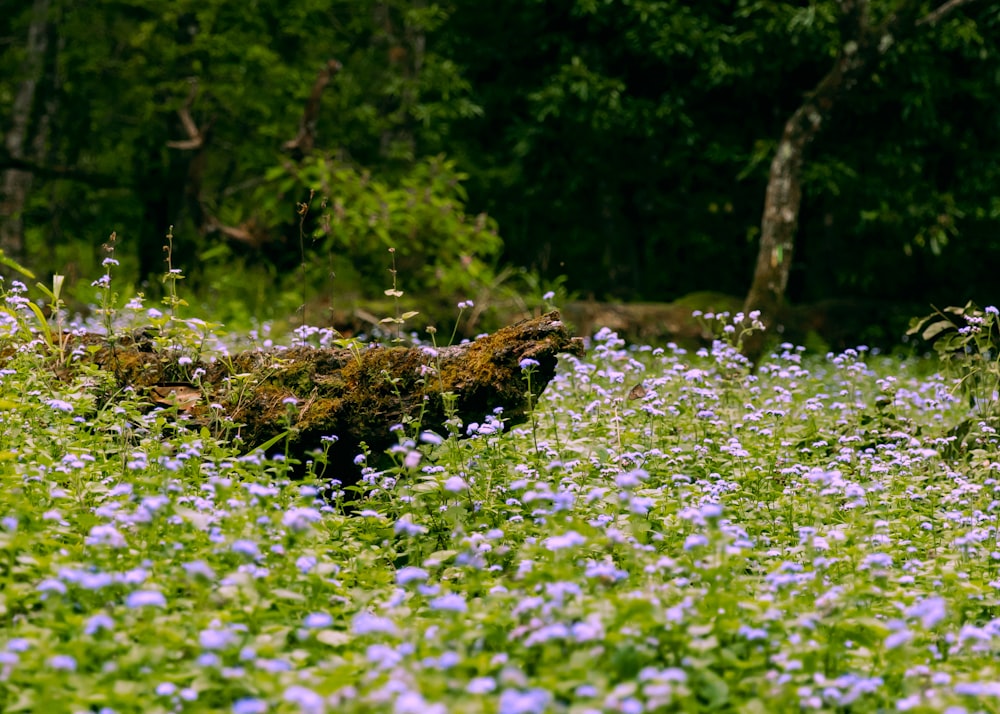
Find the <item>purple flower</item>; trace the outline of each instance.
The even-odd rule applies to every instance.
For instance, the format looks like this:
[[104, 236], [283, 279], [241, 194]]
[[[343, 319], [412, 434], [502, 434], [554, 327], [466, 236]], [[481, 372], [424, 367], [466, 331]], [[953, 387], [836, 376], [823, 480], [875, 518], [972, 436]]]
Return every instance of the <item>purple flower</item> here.
[[551, 696], [549, 692], [541, 689], [534, 689], [523, 691], [505, 689], [501, 694], [499, 702], [499, 714], [543, 714], [548, 706]]
[[268, 704], [263, 700], [255, 698], [244, 698], [236, 701], [233, 705], [232, 710], [233, 714], [265, 714], [268, 710]]
[[324, 628], [330, 626], [333, 622], [332, 616], [325, 612], [315, 612], [305, 616], [303, 623], [306, 628], [315, 629]]
[[184, 563], [182, 567], [189, 576], [203, 578], [207, 580], [214, 580], [216, 576], [215, 572], [208, 564], [201, 560], [197, 560], [188, 563]]
[[427, 532], [428, 529], [424, 526], [412, 522], [410, 514], [405, 514], [394, 524], [394, 529], [397, 534], [411, 535], [419, 535]]
[[684, 546], [684, 550], [691, 550], [698, 547], [702, 547], [708, 545], [709, 541], [705, 535], [701, 534], [691, 534], [685, 539]]
[[945, 618], [947, 614], [946, 602], [944, 598], [939, 596], [931, 596], [913, 605], [906, 609], [906, 615], [910, 617], [915, 617], [920, 618], [923, 629], [931, 629]]
[[59, 580], [50, 578], [42, 581], [36, 586], [36, 590], [40, 592], [55, 592], [59, 594], [65, 594], [67, 590], [66, 585]]
[[467, 604], [464, 598], [458, 594], [450, 593], [452, 594], [446, 594], [436, 598], [430, 602], [430, 607], [435, 610], [458, 612], [465, 612], [467, 609]]
[[307, 530], [311, 524], [320, 520], [322, 516], [318, 510], [308, 507], [292, 508], [285, 513], [282, 519], [283, 525], [294, 532], [301, 532]]
[[259, 548], [257, 544], [251, 540], [241, 539], [233, 542], [231, 546], [231, 550], [236, 553], [252, 558], [257, 558], [259, 555]]
[[375, 644], [370, 646], [366, 650], [366, 659], [373, 664], [383, 669], [389, 669], [397, 665], [402, 659], [402, 655], [392, 647], [382, 644]]
[[913, 636], [911, 632], [904, 628], [890, 634], [884, 639], [884, 645], [886, 649], [894, 649], [908, 642]]
[[312, 690], [300, 685], [293, 685], [284, 691], [283, 699], [287, 702], [298, 705], [299, 711], [303, 714], [322, 714], [326, 708], [325, 699], [320, 695]]
[[113, 548], [121, 548], [125, 546], [126, 542], [124, 536], [112, 525], [111, 524], [93, 526], [84, 542], [88, 545], [106, 545]]
[[72, 413], [74, 410], [73, 406], [69, 403], [65, 401], [56, 399], [51, 399], [46, 402], [46, 405], [55, 410], [67, 413]]
[[530, 358], [525, 358], [519, 361], [519, 366], [522, 371], [526, 371], [534, 367], [540, 366], [540, 364], [537, 360]]
[[404, 468], [411, 469], [415, 469], [420, 463], [422, 456], [421, 452], [414, 450], [410, 450], [404, 458], [403, 463]]
[[114, 621], [109, 615], [102, 613], [98, 613], [89, 618], [84, 629], [85, 634], [89, 635], [93, 635], [102, 630], [111, 630], [114, 625]]
[[396, 580], [397, 584], [402, 585], [415, 581], [424, 580], [428, 577], [428, 572], [422, 568], [411, 566], [405, 566], [397, 571], [396, 576]]
[[317, 564], [317, 560], [315, 556], [304, 556], [306, 555], [298, 557], [296, 561], [296, 566], [301, 572], [306, 573], [310, 572]]
[[233, 644], [236, 638], [233, 632], [229, 630], [210, 629], [202, 630], [199, 634], [199, 643], [204, 649], [211, 650], [225, 649]]
[[56, 655], [51, 657], [48, 662], [50, 667], [57, 670], [72, 671], [76, 671], [77, 665], [76, 660], [72, 656], [66, 655]]
[[165, 607], [167, 603], [164, 595], [160, 591], [144, 590], [139, 590], [129, 594], [126, 599], [126, 606], [132, 609], [147, 607]]
[[639, 486], [642, 482], [648, 478], [648, 472], [642, 469], [636, 469], [616, 475], [616, 484], [621, 488], [627, 489]]
[[552, 536], [544, 540], [544, 544], [547, 549], [553, 551], [564, 549], [585, 544], [587, 539], [575, 531], [571, 530], [562, 535]]
[[473, 678], [469, 681], [466, 687], [466, 691], [471, 694], [485, 694], [496, 690], [496, 681], [491, 677], [481, 676]]
[[360, 612], [353, 618], [352, 629], [353, 633], [357, 635], [362, 635], [374, 633], [378, 633], [395, 634], [397, 630], [395, 623], [388, 619], [366, 612]]

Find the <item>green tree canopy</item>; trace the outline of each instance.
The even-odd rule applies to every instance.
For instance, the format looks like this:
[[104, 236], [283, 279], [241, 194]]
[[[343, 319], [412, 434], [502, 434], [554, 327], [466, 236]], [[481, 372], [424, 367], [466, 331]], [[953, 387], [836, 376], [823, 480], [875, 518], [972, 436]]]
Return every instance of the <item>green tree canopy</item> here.
[[[301, 260], [299, 243], [369, 272], [387, 242], [408, 241], [400, 250], [435, 268], [417, 270], [421, 288], [432, 288], [445, 261], [472, 259], [486, 271], [502, 248], [492, 236], [498, 225], [506, 262], [532, 267], [551, 279], [564, 273], [572, 290], [600, 297], [667, 299], [703, 288], [743, 294], [750, 282], [769, 164], [786, 121], [830, 68], [845, 38], [843, 2], [580, 0], [511, 0], [493, 8], [469, 1], [392, 0], [263, 2], [132, 0], [83, 4], [57, 0], [37, 0], [2, 14], [0, 29], [9, 40], [0, 85], [2, 126], [27, 125], [23, 142], [0, 153], [0, 168], [32, 178], [23, 205], [7, 204], [23, 225], [28, 261], [65, 272], [72, 263], [88, 278], [107, 233], [118, 231], [120, 257], [137, 280], [162, 270], [162, 235], [174, 224], [180, 264], [196, 265], [211, 283], [214, 263], [237, 260], [286, 272]], [[994, 3], [972, 1], [926, 31], [898, 39], [841, 103], [809, 150], [790, 291], [795, 301], [845, 295], [990, 302], [1000, 209], [996, 188], [1000, 157], [1000, 11]], [[926, 14], [939, 2], [861, 2], [876, 24], [898, 10]], [[447, 220], [409, 215], [406, 197], [424, 187]], [[315, 191], [305, 226], [295, 211]]]

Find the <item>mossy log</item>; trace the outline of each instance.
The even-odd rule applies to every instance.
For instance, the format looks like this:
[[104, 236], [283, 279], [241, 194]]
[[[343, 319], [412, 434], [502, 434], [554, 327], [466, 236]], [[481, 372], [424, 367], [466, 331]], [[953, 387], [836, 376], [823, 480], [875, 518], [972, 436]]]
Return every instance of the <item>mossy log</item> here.
[[[301, 462], [323, 446], [322, 437], [338, 437], [329, 454], [334, 473], [326, 474], [346, 484], [357, 482], [359, 471], [352, 463], [364, 441], [374, 454], [381, 454], [398, 440], [389, 429], [409, 417], [420, 418], [421, 428], [445, 434], [446, 394], [454, 395], [450, 409], [464, 422], [480, 421], [500, 406], [507, 424], [520, 424], [554, 375], [559, 353], [582, 353], [582, 341], [569, 335], [557, 311], [517, 323], [468, 343], [440, 348], [371, 346], [359, 349], [323, 349], [306, 347], [247, 351], [226, 357], [194, 361], [179, 359], [178, 351], [157, 349], [153, 334], [141, 331], [119, 336], [112, 342], [96, 334], [79, 338], [90, 347], [84, 360], [114, 373], [119, 386], [132, 386], [154, 404], [176, 408], [187, 420], [208, 425], [219, 423], [219, 407], [237, 425], [242, 443], [252, 449], [277, 439]], [[529, 390], [521, 362], [526, 359], [534, 360]]]

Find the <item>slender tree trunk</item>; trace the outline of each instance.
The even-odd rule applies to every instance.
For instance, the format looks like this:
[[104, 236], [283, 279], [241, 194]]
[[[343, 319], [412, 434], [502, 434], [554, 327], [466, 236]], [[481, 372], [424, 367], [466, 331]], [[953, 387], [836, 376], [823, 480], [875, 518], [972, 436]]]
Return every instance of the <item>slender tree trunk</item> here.
[[[50, 0], [34, 0], [28, 32], [25, 60], [22, 67], [23, 80], [14, 98], [9, 127], [4, 138], [4, 149], [9, 158], [22, 161], [37, 143], [39, 128], [32, 126], [32, 119], [35, 115], [38, 102], [38, 87], [43, 77], [49, 38], [48, 20]], [[24, 249], [24, 232], [23, 213], [27, 203], [32, 181], [32, 173], [16, 168], [5, 168], [0, 175], [0, 214], [5, 218], [0, 223], [0, 248], [6, 256], [19, 261], [23, 259]]]
[[[744, 304], [744, 312], [760, 311], [762, 320], [769, 328], [780, 323], [792, 261], [802, 195], [801, 183], [807, 147], [819, 134], [838, 105], [870, 74], [876, 61], [902, 37], [920, 26], [933, 26], [958, 8], [976, 0], [946, 0], [922, 18], [916, 14], [918, 3], [912, 0], [901, 4], [896, 11], [876, 25], [871, 22], [869, 0], [841, 0], [841, 47], [833, 66], [787, 121], [771, 164], [761, 225], [761, 235], [753, 279]], [[744, 353], [756, 363], [763, 353], [765, 336], [758, 332], [744, 343]]]
[[[415, 25], [406, 17], [405, 7], [398, 10], [388, 0], [376, 4], [374, 12], [375, 24], [380, 31], [375, 38], [376, 44], [385, 48], [388, 67], [402, 79], [399, 95], [391, 104], [388, 113], [394, 117], [394, 123], [382, 133], [380, 149], [382, 156], [412, 161], [417, 156], [413, 128], [412, 110], [419, 101], [419, 81], [426, 55], [426, 34], [423, 27]], [[410, 8], [423, 9], [426, 5], [426, 0], [410, 0]]]
[[768, 184], [766, 190], [759, 248], [753, 281], [746, 299], [746, 311], [759, 310], [769, 318], [776, 318], [781, 310], [790, 272], [802, 194], [801, 181], [805, 148], [819, 132], [822, 125], [823, 115], [809, 111], [809, 105], [802, 105], [787, 122], [779, 145], [771, 164]]

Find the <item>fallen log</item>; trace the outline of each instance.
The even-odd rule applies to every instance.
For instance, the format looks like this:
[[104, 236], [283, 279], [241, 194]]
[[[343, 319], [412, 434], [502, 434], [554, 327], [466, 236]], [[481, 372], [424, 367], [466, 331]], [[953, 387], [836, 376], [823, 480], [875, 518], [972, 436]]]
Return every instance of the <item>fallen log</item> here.
[[[85, 345], [83, 361], [113, 372], [119, 387], [130, 386], [147, 396], [151, 405], [176, 408], [190, 422], [207, 426], [220, 423], [220, 410], [238, 425], [238, 436], [249, 449], [276, 442], [300, 463], [324, 446], [324, 437], [337, 437], [328, 454], [333, 473], [324, 474], [348, 486], [359, 481], [360, 471], [353, 463], [363, 441], [374, 455], [381, 455], [398, 441], [390, 429], [408, 418], [419, 419], [421, 429], [446, 435], [445, 422], [450, 413], [468, 424], [500, 409], [507, 425], [525, 422], [530, 409], [554, 375], [559, 353], [582, 353], [582, 340], [571, 337], [556, 311], [514, 324], [468, 343], [440, 348], [377, 346], [329, 349], [305, 347], [247, 351], [223, 358], [180, 359], [177, 351], [158, 348], [154, 332], [140, 330], [109, 339], [96, 334], [75, 338]], [[530, 389], [521, 364], [533, 359]]]

